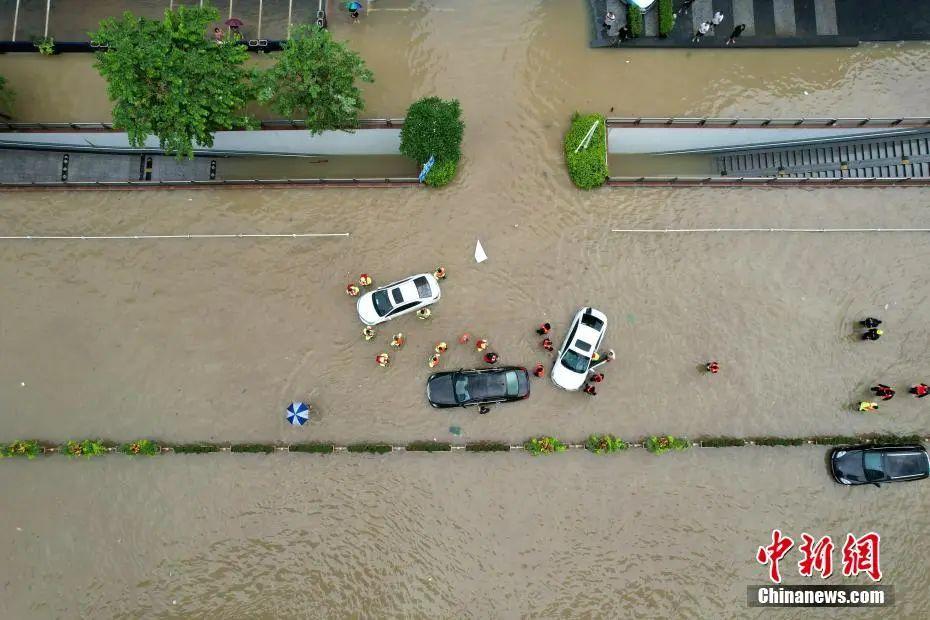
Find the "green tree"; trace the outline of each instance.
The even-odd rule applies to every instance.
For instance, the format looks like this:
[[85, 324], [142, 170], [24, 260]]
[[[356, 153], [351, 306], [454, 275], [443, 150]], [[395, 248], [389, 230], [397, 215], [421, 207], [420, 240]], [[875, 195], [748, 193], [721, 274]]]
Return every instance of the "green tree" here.
[[166, 10], [163, 22], [141, 18], [126, 12], [121, 19], [109, 18], [100, 23], [99, 31], [90, 34], [92, 39], [108, 46], [106, 51], [98, 53], [95, 66], [108, 83], [108, 94], [114, 105], [112, 116], [116, 127], [127, 131], [131, 145], [140, 148], [148, 135], [157, 135], [163, 151], [192, 158], [195, 145], [212, 146], [214, 131], [252, 126], [252, 121], [240, 111], [251, 100], [252, 88], [249, 72], [243, 67], [249, 53], [246, 48], [228, 41], [217, 43], [206, 38], [208, 26], [220, 18], [216, 8], [188, 8], [183, 6], [174, 11]]
[[359, 114], [365, 105], [357, 81], [373, 82], [373, 76], [361, 57], [342, 43], [334, 40], [329, 32], [314, 24], [297, 26], [291, 33], [291, 38], [285, 42], [274, 66], [259, 75], [258, 100], [278, 113], [293, 119], [302, 117], [311, 133], [335, 129], [352, 129], [357, 127]]
[[11, 118], [12, 107], [15, 96], [14, 92], [7, 85], [6, 79], [2, 76], [0, 76], [0, 118]]

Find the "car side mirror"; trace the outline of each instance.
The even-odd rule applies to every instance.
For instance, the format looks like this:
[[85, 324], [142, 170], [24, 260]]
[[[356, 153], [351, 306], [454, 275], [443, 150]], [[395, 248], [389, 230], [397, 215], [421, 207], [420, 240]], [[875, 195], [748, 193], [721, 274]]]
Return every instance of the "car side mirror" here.
[[881, 487], [880, 483], [876, 482], [871, 483], [875, 486], [879, 488]]

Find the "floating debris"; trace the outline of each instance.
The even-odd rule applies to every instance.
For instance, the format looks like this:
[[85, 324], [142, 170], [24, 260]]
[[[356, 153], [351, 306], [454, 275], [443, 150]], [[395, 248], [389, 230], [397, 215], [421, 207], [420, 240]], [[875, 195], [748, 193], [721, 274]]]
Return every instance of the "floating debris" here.
[[474, 256], [477, 263], [481, 263], [488, 259], [488, 257], [479, 239], [476, 244]]

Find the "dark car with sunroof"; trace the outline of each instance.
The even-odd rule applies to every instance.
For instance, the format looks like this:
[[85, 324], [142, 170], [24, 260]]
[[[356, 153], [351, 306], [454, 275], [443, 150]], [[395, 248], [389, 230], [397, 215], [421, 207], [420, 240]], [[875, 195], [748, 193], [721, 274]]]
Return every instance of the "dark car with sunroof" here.
[[917, 480], [930, 477], [930, 457], [923, 445], [861, 445], [857, 446], [835, 448], [830, 455], [831, 472], [836, 482], [846, 485], [874, 484], [878, 487], [881, 483]]
[[466, 369], [436, 373], [430, 376], [427, 382], [427, 397], [431, 405], [437, 408], [464, 407], [509, 402], [528, 398], [530, 393], [529, 373], [522, 367], [500, 367], [498, 368]]

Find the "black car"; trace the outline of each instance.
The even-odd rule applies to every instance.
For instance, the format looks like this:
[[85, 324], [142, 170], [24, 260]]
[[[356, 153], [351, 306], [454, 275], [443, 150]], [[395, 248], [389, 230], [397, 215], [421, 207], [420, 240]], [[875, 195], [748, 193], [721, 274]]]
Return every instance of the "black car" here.
[[863, 445], [857, 446], [835, 448], [830, 455], [831, 472], [836, 482], [846, 485], [879, 484], [885, 482], [896, 482], [922, 479], [930, 476], [930, 458], [925, 448], [920, 445], [895, 445], [878, 446]]
[[498, 367], [500, 368], [462, 369], [455, 371], [435, 373], [427, 380], [427, 397], [431, 405], [437, 408], [462, 407], [507, 402], [528, 398], [530, 393], [530, 384], [527, 370], [522, 367]]

